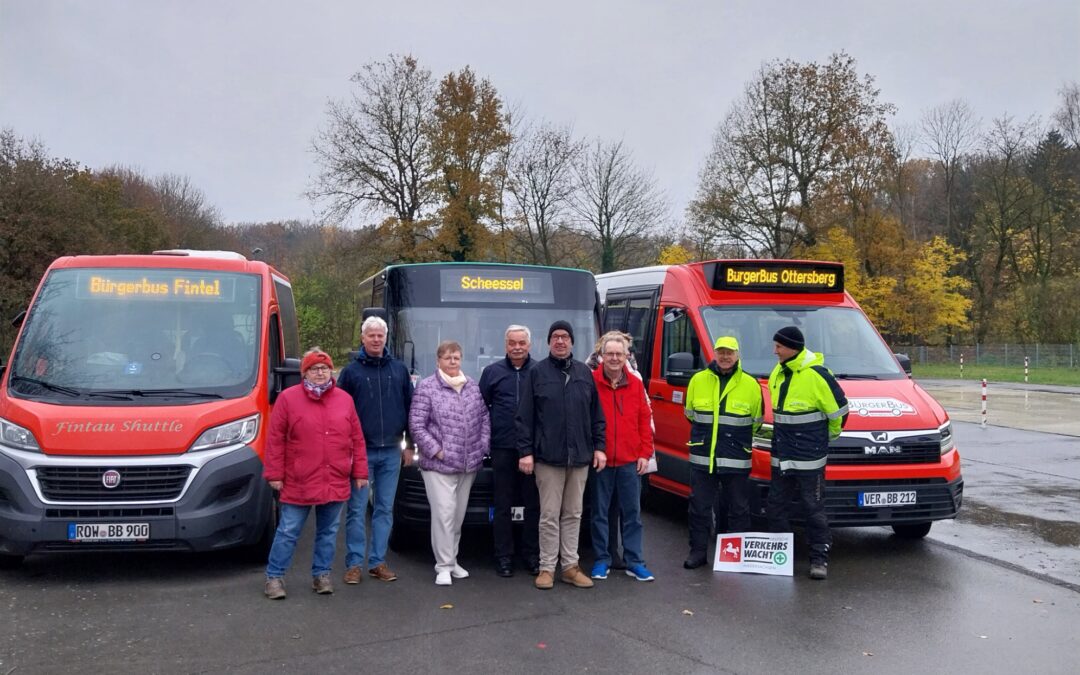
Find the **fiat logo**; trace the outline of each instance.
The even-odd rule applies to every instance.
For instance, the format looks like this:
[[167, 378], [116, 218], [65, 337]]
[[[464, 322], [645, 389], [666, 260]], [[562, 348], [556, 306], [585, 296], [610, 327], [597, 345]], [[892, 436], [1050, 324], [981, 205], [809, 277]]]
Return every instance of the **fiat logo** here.
[[115, 470], [106, 470], [102, 476], [102, 484], [107, 489], [113, 489], [119, 486], [121, 479], [120, 471]]

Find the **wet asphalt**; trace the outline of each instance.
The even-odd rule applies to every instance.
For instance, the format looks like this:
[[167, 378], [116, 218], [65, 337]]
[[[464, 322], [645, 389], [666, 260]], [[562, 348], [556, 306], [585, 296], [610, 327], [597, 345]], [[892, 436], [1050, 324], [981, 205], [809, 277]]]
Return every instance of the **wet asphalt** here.
[[[392, 553], [389, 561], [402, 578], [390, 584], [367, 578], [358, 586], [338, 585], [334, 596], [316, 596], [309, 590], [310, 531], [287, 578], [288, 599], [271, 603], [261, 596], [262, 564], [239, 555], [34, 555], [18, 570], [0, 570], [0, 675], [61, 672], [112, 673], [578, 672], [601, 673], [927, 672], [1076, 673], [1080, 662], [1080, 567], [1075, 556], [1080, 545], [1080, 415], [1074, 414], [1051, 432], [996, 426], [1009, 420], [1004, 409], [985, 430], [967, 418], [970, 395], [962, 384], [925, 383], [951, 412], [964, 462], [966, 503], [957, 522], [937, 523], [925, 541], [901, 540], [884, 528], [837, 530], [828, 581], [808, 580], [804, 541], [798, 536], [794, 578], [682, 570], [686, 547], [684, 500], [656, 499], [645, 514], [646, 558], [658, 580], [647, 584], [616, 574], [586, 591], [558, 583], [552, 591], [536, 591], [526, 573], [502, 580], [491, 571], [489, 533], [466, 531], [460, 560], [473, 574], [448, 588], [434, 586], [431, 553], [422, 540], [410, 550]], [[1075, 392], [1026, 392], [1029, 403], [1044, 416], [1053, 404], [1069, 412]], [[1021, 395], [1010, 394], [1018, 419]], [[1033, 393], [1059, 398], [1032, 401]]]

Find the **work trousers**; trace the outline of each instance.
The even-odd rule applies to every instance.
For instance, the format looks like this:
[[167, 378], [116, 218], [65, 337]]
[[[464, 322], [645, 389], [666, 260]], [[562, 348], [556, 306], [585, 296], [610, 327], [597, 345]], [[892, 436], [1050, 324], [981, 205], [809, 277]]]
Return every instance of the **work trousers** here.
[[771, 532], [792, 532], [790, 520], [793, 501], [797, 495], [805, 516], [805, 531], [809, 546], [811, 564], [827, 564], [831, 539], [831, 534], [825, 510], [824, 496], [825, 488], [824, 468], [814, 471], [789, 471], [783, 474], [778, 467], [773, 467], [767, 505], [767, 511]]
[[524, 516], [519, 553], [524, 563], [531, 565], [539, 559], [539, 526], [540, 506], [535, 477], [524, 474], [518, 468], [519, 456], [515, 448], [494, 448], [491, 452], [494, 486], [494, 509], [493, 520], [494, 554], [496, 559], [512, 558], [515, 552], [514, 533], [511, 508], [519, 505], [524, 507]]
[[708, 473], [707, 471], [691, 468], [690, 475], [691, 492], [688, 511], [690, 550], [691, 554], [706, 555], [713, 528], [718, 496], [728, 517], [723, 520], [717, 515], [715, 524], [716, 532], [748, 532], [751, 527], [749, 500], [749, 482], [748, 473]]
[[557, 561], [561, 561], [562, 570], [578, 565], [579, 559], [578, 547], [583, 503], [583, 495], [588, 475], [588, 466], [574, 467], [553, 466], [536, 462], [534, 468], [540, 503], [539, 542], [541, 571], [555, 572]]

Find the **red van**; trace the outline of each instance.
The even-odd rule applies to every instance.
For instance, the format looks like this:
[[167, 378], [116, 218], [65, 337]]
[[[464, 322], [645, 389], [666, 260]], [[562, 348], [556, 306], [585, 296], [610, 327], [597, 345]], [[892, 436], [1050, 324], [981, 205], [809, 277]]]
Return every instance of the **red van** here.
[[268, 415], [277, 392], [299, 380], [300, 345], [290, 281], [268, 265], [230, 252], [162, 251], [152, 255], [75, 256], [57, 259], [47, 270], [22, 321], [9, 363], [0, 370], [0, 563], [12, 566], [33, 552], [85, 550], [211, 550], [237, 546], [269, 546], [275, 526], [274, 495], [261, 476]]
[[831, 443], [826, 472], [826, 511], [832, 527], [888, 525], [900, 536], [921, 537], [928, 533], [933, 521], [955, 517], [961, 505], [963, 485], [960, 460], [946, 411], [910, 377], [910, 361], [893, 353], [844, 287], [841, 263], [777, 260], [719, 260], [707, 262], [636, 269], [600, 275], [596, 278], [604, 307], [604, 330], [624, 330], [634, 336], [634, 351], [654, 407], [658, 471], [649, 477], [649, 486], [683, 495], [689, 495], [688, 424], [683, 412], [688, 379], [713, 358], [712, 346], [717, 336], [732, 335], [739, 339], [742, 368], [762, 381], [767, 421], [754, 443], [752, 471], [752, 513], [763, 517], [770, 474], [771, 407], [766, 382], [776, 362], [772, 337], [779, 327], [797, 325], [805, 336], [807, 349], [824, 354], [825, 366], [832, 371], [848, 397], [850, 414], [841, 437]]

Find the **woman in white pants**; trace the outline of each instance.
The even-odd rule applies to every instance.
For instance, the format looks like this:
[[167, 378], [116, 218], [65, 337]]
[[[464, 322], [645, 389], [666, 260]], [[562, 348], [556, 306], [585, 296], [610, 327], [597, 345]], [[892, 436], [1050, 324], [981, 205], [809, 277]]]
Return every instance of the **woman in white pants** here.
[[489, 452], [490, 429], [488, 412], [476, 381], [461, 372], [462, 348], [456, 341], [442, 341], [436, 352], [438, 368], [435, 374], [422, 380], [417, 386], [410, 409], [409, 430], [420, 454], [419, 464], [430, 506], [432, 547], [436, 563], [436, 585], [450, 585], [453, 578], [465, 578], [469, 573], [456, 562], [462, 526], [472, 484], [485, 456]]

